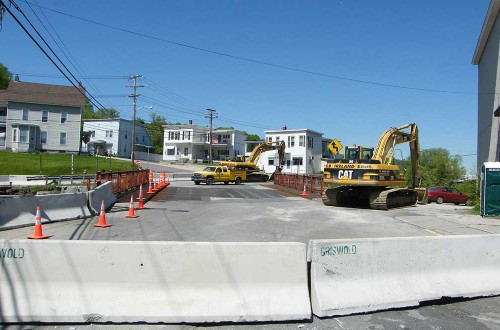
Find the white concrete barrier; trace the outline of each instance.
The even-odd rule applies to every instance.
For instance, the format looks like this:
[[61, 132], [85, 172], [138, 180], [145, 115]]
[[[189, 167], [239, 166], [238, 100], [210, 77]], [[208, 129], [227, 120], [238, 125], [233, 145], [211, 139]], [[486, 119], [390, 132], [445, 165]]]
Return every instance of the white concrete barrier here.
[[34, 224], [37, 205], [41, 207], [42, 222], [75, 219], [90, 217], [91, 215], [87, 205], [87, 198], [86, 193], [70, 193], [66, 194], [57, 194], [30, 196], [0, 196], [0, 228], [16, 227], [25, 225]]
[[241, 322], [294, 320], [309, 319], [311, 315], [307, 280], [306, 245], [301, 243], [235, 243], [76, 241], [4, 241], [0, 240], [0, 322], [131, 322]]
[[89, 208], [93, 215], [99, 215], [100, 211], [102, 200], [104, 200], [105, 207], [106, 209], [116, 202], [116, 197], [113, 192], [113, 182], [109, 181], [93, 189], [87, 193], [88, 195]]
[[489, 235], [485, 236], [456, 236], [329, 240], [310, 240], [307, 259], [311, 262], [311, 298], [313, 313], [320, 317], [367, 312], [400, 307], [416, 306], [422, 301], [438, 299], [445, 297], [474, 297], [500, 294], [500, 235]]

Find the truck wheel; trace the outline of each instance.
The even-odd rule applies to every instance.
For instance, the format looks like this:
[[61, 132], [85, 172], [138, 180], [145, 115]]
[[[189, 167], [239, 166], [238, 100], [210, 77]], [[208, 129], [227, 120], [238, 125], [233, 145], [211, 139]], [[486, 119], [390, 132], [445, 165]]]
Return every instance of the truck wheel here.
[[214, 183], [214, 179], [210, 177], [211, 178], [207, 178], [206, 183], [208, 185], [212, 185]]
[[225, 181], [224, 183], [225, 185], [229, 184], [229, 181]]
[[242, 181], [240, 177], [237, 177], [235, 181], [236, 186], [237, 185], [241, 184]]

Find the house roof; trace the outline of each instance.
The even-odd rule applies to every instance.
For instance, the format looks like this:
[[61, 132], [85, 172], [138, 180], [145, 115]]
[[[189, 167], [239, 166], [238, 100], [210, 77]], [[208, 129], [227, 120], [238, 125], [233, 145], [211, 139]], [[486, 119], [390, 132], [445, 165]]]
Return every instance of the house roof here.
[[475, 65], [479, 64], [480, 61], [490, 35], [497, 17], [500, 7], [500, 0], [491, 0], [482, 28], [476, 47], [473, 58], [472, 63]]
[[15, 102], [35, 104], [53, 105], [73, 107], [85, 107], [85, 89], [80, 87], [78, 89], [72, 86], [53, 85], [36, 83], [10, 81], [8, 88], [4, 90], [0, 90], [0, 106], [7, 106], [8, 102]]

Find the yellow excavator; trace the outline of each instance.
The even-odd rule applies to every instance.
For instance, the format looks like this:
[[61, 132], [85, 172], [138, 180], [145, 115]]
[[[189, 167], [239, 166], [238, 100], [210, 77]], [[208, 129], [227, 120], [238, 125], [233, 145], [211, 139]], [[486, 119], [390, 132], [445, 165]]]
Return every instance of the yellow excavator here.
[[[325, 205], [333, 206], [369, 207], [373, 209], [380, 209], [385, 210], [398, 207], [402, 207], [415, 205], [419, 201], [425, 203], [427, 190], [418, 188], [418, 172], [419, 162], [418, 129], [416, 124], [412, 123], [397, 127], [388, 129], [381, 135], [376, 148], [359, 146], [346, 147], [343, 159], [337, 159], [325, 165], [324, 170], [325, 177], [324, 182], [326, 188], [322, 198]], [[410, 151], [412, 188], [405, 188], [405, 172], [400, 170], [399, 166], [393, 163], [395, 145], [409, 143]]]
[[241, 156], [234, 160], [221, 161], [219, 165], [225, 165], [229, 168], [241, 170], [242, 169], [247, 172], [247, 181], [256, 182], [268, 181], [270, 179], [270, 175], [262, 171], [257, 164], [258, 159], [263, 152], [271, 150], [278, 150], [279, 161], [275, 171], [281, 172], [284, 163], [285, 149], [286, 146], [285, 141], [277, 141], [275, 142], [264, 142], [259, 144], [254, 148], [249, 156], [245, 160], [245, 157]]

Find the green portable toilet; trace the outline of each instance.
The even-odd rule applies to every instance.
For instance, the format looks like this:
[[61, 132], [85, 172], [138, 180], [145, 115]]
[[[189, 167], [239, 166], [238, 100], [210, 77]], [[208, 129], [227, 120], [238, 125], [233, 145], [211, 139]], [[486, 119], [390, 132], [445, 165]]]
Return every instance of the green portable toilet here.
[[481, 171], [481, 178], [480, 201], [480, 212], [481, 216], [500, 216], [500, 162], [487, 162], [483, 164]]

